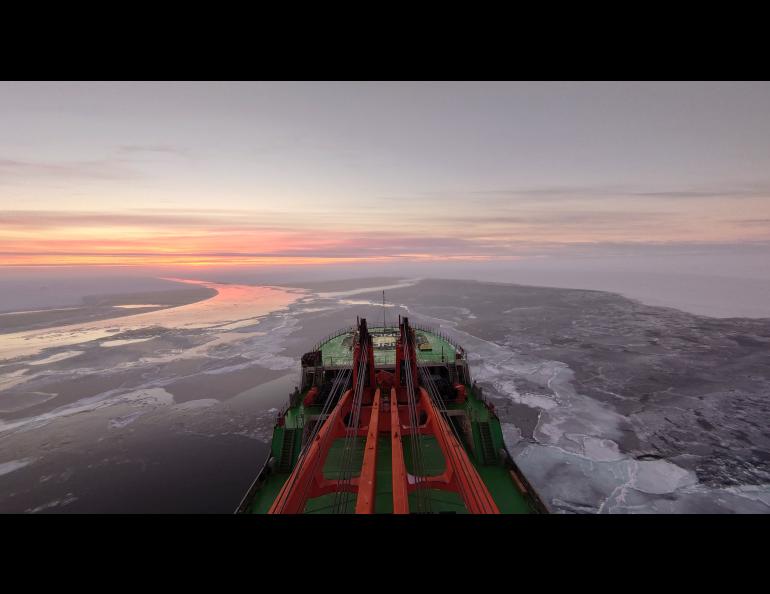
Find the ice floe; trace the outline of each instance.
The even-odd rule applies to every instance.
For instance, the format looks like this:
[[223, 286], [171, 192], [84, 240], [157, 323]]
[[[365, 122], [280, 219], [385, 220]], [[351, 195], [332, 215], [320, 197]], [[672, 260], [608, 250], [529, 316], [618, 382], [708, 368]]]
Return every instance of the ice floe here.
[[198, 399], [174, 405], [174, 410], [193, 410], [207, 408], [218, 405], [221, 401], [214, 399]]
[[153, 339], [155, 337], [143, 337], [145, 338], [121, 339], [108, 340], [100, 342], [100, 346], [108, 348], [122, 346], [130, 344], [145, 342]]
[[35, 458], [22, 458], [24, 459], [13, 460], [8, 462], [0, 463], [0, 476], [13, 472], [17, 470], [25, 467], [35, 461]]
[[57, 408], [51, 411], [35, 416], [7, 422], [0, 421], [0, 433], [19, 429], [26, 430], [36, 429], [58, 419], [117, 405], [124, 404], [136, 407], [151, 408], [174, 405], [174, 396], [162, 388], [146, 388], [122, 393], [119, 389], [80, 400], [72, 404]]
[[110, 420], [108, 426], [113, 429], [118, 429], [126, 427], [137, 419], [145, 413], [141, 411], [137, 411], [132, 413], [119, 417]]
[[56, 499], [41, 505], [34, 508], [28, 509], [24, 511], [27, 513], [36, 513], [48, 509], [67, 505], [79, 499], [71, 493], [67, 493], [63, 499]]
[[83, 354], [84, 351], [76, 350], [71, 351], [66, 351], [55, 354], [50, 356], [43, 359], [34, 360], [30, 361], [25, 361], [25, 364], [30, 365], [42, 365], [60, 361], [77, 356]]

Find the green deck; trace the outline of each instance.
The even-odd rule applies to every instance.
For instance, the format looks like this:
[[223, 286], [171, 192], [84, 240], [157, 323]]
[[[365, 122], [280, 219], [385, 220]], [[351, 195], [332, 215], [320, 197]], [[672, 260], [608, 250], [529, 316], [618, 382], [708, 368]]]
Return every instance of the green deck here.
[[340, 480], [344, 478], [342, 474], [346, 461], [354, 477], [359, 475], [363, 460], [364, 448], [366, 439], [362, 436], [350, 442], [350, 448], [345, 448], [346, 443], [346, 438], [338, 438], [331, 444], [323, 469], [323, 474], [324, 478], [332, 480]]
[[[486, 460], [481, 435], [481, 427], [486, 424], [489, 429], [490, 451], [498, 452], [505, 446], [499, 421], [468, 387], [468, 397], [465, 403], [458, 405], [450, 405], [449, 409], [463, 409], [470, 420], [473, 431], [472, 442], [464, 444], [471, 460], [502, 513], [534, 513], [530, 502], [518, 489], [509, 471], [499, 459]], [[375, 513], [392, 513], [392, 455], [390, 435], [379, 435], [376, 470]], [[414, 512], [427, 511], [434, 513], [468, 513], [458, 493], [430, 489], [422, 500], [427, 501], [426, 510], [420, 510], [420, 497], [415, 493], [409, 494], [410, 510]], [[288, 473], [272, 473], [267, 479], [248, 508], [249, 513], [266, 513], [289, 475]], [[420, 446], [424, 471], [429, 476], [441, 474], [445, 470], [446, 462], [434, 436], [420, 436]], [[285, 427], [277, 427], [273, 436], [272, 453], [279, 461], [286, 429], [301, 429], [306, 417], [317, 411], [317, 407], [306, 410], [300, 405], [287, 411]], [[323, 468], [325, 478], [333, 479], [338, 478], [345, 453], [345, 440], [341, 437], [332, 444]], [[309, 500], [304, 513], [332, 513], [341, 500], [333, 494]], [[360, 472], [366, 438], [362, 436], [357, 439], [352, 462], [353, 476], [357, 476]], [[402, 440], [406, 467], [409, 472], [413, 471], [412, 450], [412, 439], [406, 435]], [[355, 508], [354, 494], [348, 494], [343, 496], [349, 499], [346, 509], [351, 514]], [[299, 453], [299, 444], [293, 451], [293, 466]]]
[[392, 449], [390, 436], [381, 436], [378, 440], [378, 445], [376, 471], [375, 498], [375, 513], [391, 514], [393, 512], [392, 489]]
[[269, 476], [264, 485], [257, 493], [247, 513], [258, 514], [267, 514], [273, 502], [277, 497], [283, 485], [289, 477], [289, 473], [274, 473]]
[[[324, 366], [352, 365], [352, 355], [350, 345], [352, 341], [352, 331], [333, 338], [321, 344], [322, 360]], [[417, 356], [418, 362], [431, 362], [454, 361], [456, 351], [453, 345], [438, 335], [428, 332], [417, 330], [417, 336], [424, 336], [430, 346], [430, 350], [417, 350]], [[395, 349], [383, 349], [374, 349], [375, 367], [395, 365]], [[378, 328], [370, 328], [370, 333], [375, 337], [382, 332], [382, 327]]]

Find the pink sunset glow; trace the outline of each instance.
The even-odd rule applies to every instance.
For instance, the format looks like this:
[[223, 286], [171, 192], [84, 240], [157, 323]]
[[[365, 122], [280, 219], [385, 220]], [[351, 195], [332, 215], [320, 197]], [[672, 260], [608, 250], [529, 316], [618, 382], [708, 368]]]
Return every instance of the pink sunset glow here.
[[768, 85], [672, 83], [408, 84], [384, 83], [350, 84], [8, 83], [0, 99], [0, 266], [121, 265], [227, 266], [419, 261], [486, 261], [569, 256], [588, 250], [640, 249], [670, 245], [685, 250], [705, 246], [764, 245], [770, 242], [770, 213]]

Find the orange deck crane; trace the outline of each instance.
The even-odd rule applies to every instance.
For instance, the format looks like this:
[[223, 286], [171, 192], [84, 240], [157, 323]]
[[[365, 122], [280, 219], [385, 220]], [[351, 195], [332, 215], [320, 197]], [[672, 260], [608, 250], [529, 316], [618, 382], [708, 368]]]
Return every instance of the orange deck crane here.
[[[468, 456], [459, 439], [429, 393], [421, 384], [417, 363], [414, 333], [406, 317], [399, 320], [400, 334], [396, 348], [395, 373], [376, 373], [372, 341], [364, 318], [359, 320], [353, 350], [352, 387], [343, 394], [313, 438], [302, 451], [292, 471], [269, 510], [273, 514], [290, 514], [303, 513], [310, 499], [333, 493], [355, 495], [355, 513], [374, 513], [377, 494], [378, 441], [381, 436], [389, 436], [391, 441], [393, 513], [401, 514], [410, 513], [409, 494], [428, 498], [427, 488], [459, 493], [469, 513], [499, 513], [499, 509]], [[434, 436], [446, 462], [444, 471], [438, 475], [427, 476], [419, 462], [420, 438], [425, 435]], [[334, 441], [345, 439], [343, 468], [336, 478], [325, 478], [323, 470]], [[363, 459], [360, 469], [354, 469], [352, 450], [360, 438], [365, 439]], [[413, 473], [408, 472], [404, 458], [404, 438], [412, 439]], [[335, 510], [347, 511], [346, 505], [336, 505]]]

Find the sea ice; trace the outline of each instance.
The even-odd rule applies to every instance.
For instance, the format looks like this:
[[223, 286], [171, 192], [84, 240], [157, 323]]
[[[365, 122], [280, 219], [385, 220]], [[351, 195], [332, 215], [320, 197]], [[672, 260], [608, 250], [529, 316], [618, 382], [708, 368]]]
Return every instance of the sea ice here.
[[24, 459], [13, 460], [8, 462], [0, 463], [0, 476], [7, 474], [24, 467], [30, 464], [35, 461], [35, 458], [22, 458]]

